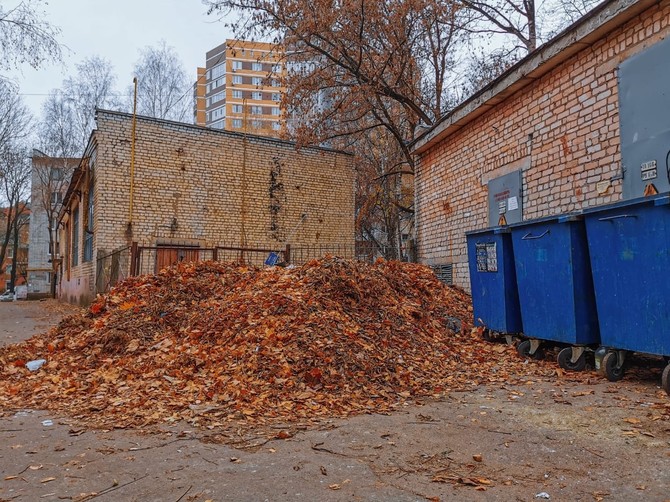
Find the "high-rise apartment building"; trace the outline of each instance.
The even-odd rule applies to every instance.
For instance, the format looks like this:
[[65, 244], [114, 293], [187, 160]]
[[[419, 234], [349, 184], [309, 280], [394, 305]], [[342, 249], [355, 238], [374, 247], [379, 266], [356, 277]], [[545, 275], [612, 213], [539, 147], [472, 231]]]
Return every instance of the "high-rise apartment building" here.
[[194, 87], [195, 104], [194, 115], [194, 123], [217, 129], [222, 129], [276, 137], [280, 135], [285, 126], [285, 118], [281, 103], [283, 91], [282, 78], [285, 74], [285, 67], [282, 61], [282, 54], [275, 44], [228, 39], [230, 40], [207, 52], [205, 69], [199, 68], [198, 73], [199, 78]]

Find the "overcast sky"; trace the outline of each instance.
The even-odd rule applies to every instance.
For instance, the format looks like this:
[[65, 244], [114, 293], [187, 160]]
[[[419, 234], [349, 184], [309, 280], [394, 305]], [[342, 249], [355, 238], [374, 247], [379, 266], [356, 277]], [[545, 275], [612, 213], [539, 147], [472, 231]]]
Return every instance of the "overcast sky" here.
[[[75, 72], [75, 64], [90, 56], [98, 55], [111, 61], [117, 76], [117, 89], [122, 91], [132, 84], [132, 66], [139, 56], [139, 50], [150, 45], [155, 45], [162, 39], [175, 48], [183, 63], [186, 71], [196, 81], [196, 66], [204, 66], [206, 52], [233, 36], [214, 16], [206, 16], [206, 7], [198, 0], [49, 0], [45, 7], [48, 21], [62, 30], [58, 40], [67, 48], [64, 52], [65, 65], [44, 65], [40, 70], [34, 70], [26, 65], [20, 73], [13, 74], [26, 103], [35, 114], [40, 113], [41, 104], [50, 90], [61, 87], [63, 79]], [[11, 0], [5, 4], [12, 5], [17, 1]]]

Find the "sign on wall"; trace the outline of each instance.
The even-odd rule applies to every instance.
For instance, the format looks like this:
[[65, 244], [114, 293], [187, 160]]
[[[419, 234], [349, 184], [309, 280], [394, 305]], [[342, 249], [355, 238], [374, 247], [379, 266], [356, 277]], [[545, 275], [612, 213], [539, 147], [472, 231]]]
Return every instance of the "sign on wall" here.
[[518, 170], [502, 176], [489, 180], [488, 184], [489, 226], [499, 226], [522, 222], [522, 172]]

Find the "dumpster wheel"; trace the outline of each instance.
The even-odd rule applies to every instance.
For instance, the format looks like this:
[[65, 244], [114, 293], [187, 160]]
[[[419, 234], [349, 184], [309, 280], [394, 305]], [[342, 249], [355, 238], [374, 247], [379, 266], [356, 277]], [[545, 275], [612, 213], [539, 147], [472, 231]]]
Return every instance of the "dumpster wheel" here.
[[558, 366], [565, 370], [577, 372], [582, 371], [586, 368], [586, 360], [584, 351], [582, 349], [581, 353], [575, 362], [572, 362], [573, 354], [573, 349], [574, 348], [570, 347], [563, 348], [558, 354], [557, 359]]
[[669, 396], [670, 394], [670, 364], [667, 364], [662, 374], [662, 387]]
[[618, 381], [623, 378], [624, 372], [623, 365], [618, 366], [618, 362], [619, 358], [617, 352], [611, 351], [604, 356], [602, 363], [602, 368], [607, 379], [612, 382]]
[[531, 340], [522, 340], [517, 346], [517, 351], [520, 356], [526, 358], [530, 358], [538, 360], [543, 358], [545, 352], [539, 347], [531, 354], [532, 345]]

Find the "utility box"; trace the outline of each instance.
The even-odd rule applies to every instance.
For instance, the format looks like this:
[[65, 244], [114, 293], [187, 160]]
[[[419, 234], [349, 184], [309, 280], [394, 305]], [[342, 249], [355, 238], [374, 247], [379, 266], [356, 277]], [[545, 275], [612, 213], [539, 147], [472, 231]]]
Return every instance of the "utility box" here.
[[522, 207], [522, 172], [519, 170], [488, 181], [488, 199], [489, 227], [503, 226], [521, 222], [523, 220]]
[[621, 63], [618, 70], [619, 109], [620, 123], [621, 153], [623, 173], [623, 199], [630, 199], [665, 192], [670, 190], [670, 65], [670, 38], [666, 38], [640, 53], [633, 56]]

